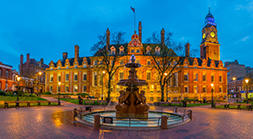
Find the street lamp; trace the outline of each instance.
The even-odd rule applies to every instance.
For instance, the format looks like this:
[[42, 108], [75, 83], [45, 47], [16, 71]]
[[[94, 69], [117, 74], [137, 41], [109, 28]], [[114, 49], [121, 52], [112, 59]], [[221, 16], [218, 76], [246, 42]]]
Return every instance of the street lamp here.
[[247, 91], [246, 89], [246, 103], [248, 103], [248, 87], [249, 79], [245, 79], [246, 87]]
[[18, 108], [19, 104], [18, 102], [19, 100], [19, 90], [20, 86], [19, 88], [19, 82], [21, 78], [22, 77], [16, 76], [17, 78], [18, 84], [17, 93], [17, 97], [16, 101], [17, 101], [16, 105]]
[[37, 89], [38, 92], [42, 93], [42, 90], [40, 88], [41, 84], [40, 86], [41, 81], [41, 77], [42, 73], [41, 70], [39, 73], [38, 71], [39, 79], [38, 86], [39, 92]]
[[58, 105], [61, 105], [60, 98], [59, 94], [60, 95], [61, 86], [61, 82], [58, 82], [59, 87], [58, 92]]
[[211, 94], [212, 92], [211, 96], [212, 94], [211, 107], [214, 108], [214, 100], [213, 93], [214, 89], [213, 91], [214, 84], [212, 82], [211, 85]]
[[103, 88], [103, 84], [104, 80], [103, 80], [105, 73], [105, 71], [102, 71], [102, 101], [103, 99], [103, 92], [104, 92]]

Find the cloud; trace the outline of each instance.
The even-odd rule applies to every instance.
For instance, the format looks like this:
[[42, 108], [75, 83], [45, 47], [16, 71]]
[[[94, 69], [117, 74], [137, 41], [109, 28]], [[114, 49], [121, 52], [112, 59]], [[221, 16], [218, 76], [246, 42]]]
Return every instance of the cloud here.
[[252, 1], [250, 2], [249, 2], [245, 4], [240, 4], [235, 6], [235, 10], [240, 11], [241, 10], [245, 10], [251, 12], [249, 11], [253, 11], [253, 1]]
[[241, 39], [239, 40], [242, 42], [243, 42], [247, 41], [250, 37], [251, 36], [246, 36]]

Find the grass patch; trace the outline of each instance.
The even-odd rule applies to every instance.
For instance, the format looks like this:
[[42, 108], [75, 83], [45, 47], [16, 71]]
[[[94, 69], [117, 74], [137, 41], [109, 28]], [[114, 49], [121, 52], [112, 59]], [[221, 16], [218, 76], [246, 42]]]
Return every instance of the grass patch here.
[[[210, 103], [190, 103], [192, 104], [187, 103], [187, 107], [194, 107], [199, 106], [210, 105]], [[162, 104], [159, 106], [172, 106], [183, 107], [183, 103], [169, 103], [171, 104], [165, 103], [167, 104]]]
[[[100, 103], [96, 100], [83, 100], [83, 105], [106, 105], [106, 103]], [[60, 98], [60, 100], [66, 101], [71, 103], [78, 104], [79, 104], [79, 100], [78, 99], [66, 98]]]
[[[47, 100], [39, 97], [24, 97], [20, 96], [19, 99], [19, 101], [35, 101], [42, 100], [40, 101]], [[17, 97], [15, 96], [0, 96], [0, 101], [16, 101], [17, 99]]]

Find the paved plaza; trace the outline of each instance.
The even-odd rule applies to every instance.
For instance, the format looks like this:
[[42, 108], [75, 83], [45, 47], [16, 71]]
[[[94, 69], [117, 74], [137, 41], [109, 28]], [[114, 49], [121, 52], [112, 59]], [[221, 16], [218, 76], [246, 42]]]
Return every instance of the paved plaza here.
[[[68, 103], [64, 103], [64, 106], [49, 106], [43, 107], [21, 108], [0, 109], [0, 114], [1, 118], [0, 125], [0, 139], [16, 139], [21, 138], [30, 139], [39, 138], [43, 139], [48, 138], [60, 139], [69, 138], [89, 138], [93, 139], [100, 138], [100, 139], [113, 138], [117, 139], [122, 138], [142, 139], [147, 138], [178, 138], [176, 139], [185, 138], [198, 138], [202, 139], [215, 138], [252, 138], [253, 136], [253, 119], [252, 121], [253, 111], [231, 110], [216, 110], [205, 107], [199, 107], [191, 108], [193, 111], [193, 120], [185, 125], [165, 130], [147, 131], [128, 131], [94, 130], [89, 127], [85, 127], [81, 125], [74, 125], [72, 121], [72, 115], [71, 111], [74, 107], [78, 107], [80, 106]], [[165, 112], [169, 108], [163, 108]], [[162, 109], [157, 107], [153, 109]]]

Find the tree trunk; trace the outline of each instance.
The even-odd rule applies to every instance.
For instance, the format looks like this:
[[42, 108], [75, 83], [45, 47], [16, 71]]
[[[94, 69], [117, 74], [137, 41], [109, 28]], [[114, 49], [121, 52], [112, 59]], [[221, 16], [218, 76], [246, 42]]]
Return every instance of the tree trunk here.
[[161, 85], [161, 102], [164, 102], [164, 85]]
[[108, 104], [110, 100], [111, 88], [111, 79], [109, 75], [108, 82], [108, 91], [107, 96], [108, 94], [107, 99]]

